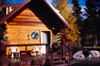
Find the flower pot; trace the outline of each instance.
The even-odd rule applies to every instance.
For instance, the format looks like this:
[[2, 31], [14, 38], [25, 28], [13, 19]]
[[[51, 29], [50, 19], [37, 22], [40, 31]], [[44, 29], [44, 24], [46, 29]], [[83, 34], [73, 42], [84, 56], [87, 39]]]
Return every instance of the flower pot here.
[[18, 63], [11, 63], [7, 66], [20, 66], [20, 62], [16, 62]]
[[11, 43], [10, 40], [1, 40], [1, 43], [6, 45]]

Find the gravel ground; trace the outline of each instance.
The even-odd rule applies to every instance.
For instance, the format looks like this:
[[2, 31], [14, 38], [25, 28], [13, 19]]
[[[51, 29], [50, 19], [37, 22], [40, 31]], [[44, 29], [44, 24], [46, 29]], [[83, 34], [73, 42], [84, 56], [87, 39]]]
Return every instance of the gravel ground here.
[[72, 66], [100, 66], [100, 58], [96, 59], [92, 59], [92, 62], [84, 60], [72, 60]]

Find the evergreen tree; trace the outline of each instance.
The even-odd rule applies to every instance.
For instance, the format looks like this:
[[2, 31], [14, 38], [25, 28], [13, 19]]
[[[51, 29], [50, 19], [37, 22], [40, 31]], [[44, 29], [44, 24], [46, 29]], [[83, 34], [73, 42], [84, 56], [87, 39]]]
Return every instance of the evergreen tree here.
[[95, 34], [96, 34], [100, 31], [98, 30], [100, 27], [99, 28], [100, 22], [98, 21], [100, 21], [99, 17], [100, 19], [100, 1], [92, 0], [86, 0], [86, 7], [88, 8], [85, 9], [86, 13], [85, 16], [86, 14], [87, 18], [84, 22], [85, 25], [86, 23], [86, 28], [89, 28], [87, 29], [88, 31], [86, 32], [90, 32], [90, 31]]
[[76, 23], [79, 24], [77, 25], [81, 27], [82, 25], [82, 18], [83, 20], [82, 14], [81, 7], [79, 3], [79, 0], [72, 0], [74, 12], [74, 16], [77, 17]]
[[[6, 29], [6, 24], [4, 22], [1, 26], [0, 24], [0, 40], [3, 39], [3, 36]], [[2, 8], [3, 0], [0, 0], [0, 19], [5, 16], [4, 12]]]
[[[61, 33], [63, 36], [62, 36], [62, 39], [64, 41], [65, 40], [66, 41], [66, 39], [71, 41], [74, 42], [75, 46], [77, 41], [77, 42], [80, 36], [80, 32], [79, 32], [80, 27], [78, 27], [78, 25], [76, 24], [77, 17], [73, 16], [74, 10], [73, 10], [71, 5], [69, 5], [69, 2], [67, 0], [57, 0], [55, 1], [54, 5], [56, 9], [58, 9], [60, 11], [60, 13], [63, 17], [68, 23], [70, 25], [69, 28], [64, 28], [61, 30]], [[65, 39], [65, 38], [67, 38]]]
[[5, 16], [5, 14], [2, 7], [3, 1], [4, 0], [0, 0], [0, 19]]
[[[98, 35], [96, 36], [100, 37], [99, 33], [100, 35], [100, 29], [99, 31], [100, 27], [100, 1], [98, 0], [86, 0], [86, 7], [88, 7], [84, 10], [87, 12], [83, 15], [86, 15], [87, 16], [87, 20], [86, 18], [83, 23], [84, 23], [82, 27], [82, 33], [85, 37], [85, 34], [91, 34], [95, 36]], [[95, 41], [95, 38], [94, 39]]]

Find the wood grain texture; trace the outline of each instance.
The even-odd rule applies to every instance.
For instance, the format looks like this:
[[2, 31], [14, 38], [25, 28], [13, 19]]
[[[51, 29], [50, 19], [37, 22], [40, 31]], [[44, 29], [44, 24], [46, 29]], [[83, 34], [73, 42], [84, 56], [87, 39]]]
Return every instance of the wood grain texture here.
[[[40, 44], [41, 42], [41, 34], [40, 36], [41, 32], [39, 31], [46, 30], [44, 31], [49, 30], [42, 22], [37, 16], [34, 16], [36, 15], [32, 12], [31, 11], [31, 10], [27, 8], [23, 11], [10, 22], [7, 24], [7, 33], [5, 34], [9, 35], [9, 40], [12, 42], [10, 43], [14, 45], [15, 44]], [[39, 38], [36, 40], [31, 39], [31, 36], [30, 36], [33, 31], [35, 31], [39, 33]], [[25, 51], [25, 47], [17, 47], [21, 50], [19, 51]], [[28, 46], [28, 50], [32, 50], [33, 48], [33, 46]], [[8, 51], [10, 47], [7, 47], [7, 52], [6, 52], [8, 55]]]

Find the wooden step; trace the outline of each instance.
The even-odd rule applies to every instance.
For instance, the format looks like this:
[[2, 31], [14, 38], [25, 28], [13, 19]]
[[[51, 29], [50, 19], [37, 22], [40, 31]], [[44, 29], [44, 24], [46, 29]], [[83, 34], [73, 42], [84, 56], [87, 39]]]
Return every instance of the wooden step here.
[[61, 61], [54, 61], [53, 63], [54, 65], [65, 64], [65, 61], [59, 60]]
[[53, 65], [56, 66], [70, 66], [70, 64], [60, 64], [58, 65]]
[[64, 60], [60, 60], [58, 61], [54, 61], [54, 63], [59, 63], [60, 62], [65, 63], [65, 61]]

